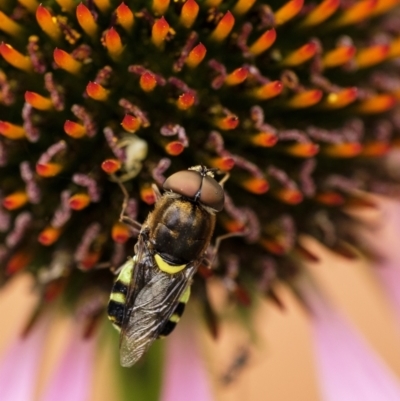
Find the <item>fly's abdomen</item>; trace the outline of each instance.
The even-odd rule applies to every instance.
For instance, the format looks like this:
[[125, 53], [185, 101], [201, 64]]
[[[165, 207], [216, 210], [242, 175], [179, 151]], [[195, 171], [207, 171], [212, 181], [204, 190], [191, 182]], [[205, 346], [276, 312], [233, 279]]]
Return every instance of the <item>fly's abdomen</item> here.
[[126, 298], [129, 286], [132, 276], [134, 265], [134, 259], [130, 259], [123, 265], [122, 269], [115, 282], [111, 293], [107, 311], [109, 319], [117, 330], [120, 330], [122, 325], [125, 314], [126, 306]]
[[179, 300], [179, 301], [174, 311], [174, 312], [164, 326], [160, 333], [159, 338], [162, 338], [168, 336], [175, 328], [181, 317], [182, 316], [185, 309], [187, 303], [190, 297], [190, 287], [188, 287], [183, 294]]

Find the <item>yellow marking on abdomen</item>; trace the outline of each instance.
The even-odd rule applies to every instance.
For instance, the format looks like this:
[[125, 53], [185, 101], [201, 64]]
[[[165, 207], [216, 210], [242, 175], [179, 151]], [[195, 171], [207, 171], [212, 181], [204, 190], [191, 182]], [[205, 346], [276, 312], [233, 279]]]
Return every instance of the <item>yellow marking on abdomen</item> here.
[[157, 254], [155, 254], [155, 260], [157, 265], [160, 269], [161, 270], [169, 274], [175, 274], [183, 270], [187, 265], [185, 264], [176, 266], [172, 265], [171, 265], [164, 260], [163, 260], [161, 256]]
[[180, 316], [176, 314], [173, 314], [169, 319], [171, 322], [178, 323], [180, 319]]
[[129, 285], [132, 277], [135, 260], [136, 259], [132, 258], [127, 261], [122, 267], [121, 271], [117, 277], [117, 281], [121, 281], [124, 285]]
[[121, 331], [121, 327], [116, 324], [112, 323], [112, 325], [119, 333]]
[[126, 298], [124, 294], [117, 292], [112, 292], [110, 296], [110, 299], [118, 303], [125, 304], [126, 300]]
[[188, 301], [190, 297], [191, 292], [191, 288], [192, 287], [188, 286], [184, 293], [182, 295], [180, 299], [178, 300], [181, 302], [186, 304]]

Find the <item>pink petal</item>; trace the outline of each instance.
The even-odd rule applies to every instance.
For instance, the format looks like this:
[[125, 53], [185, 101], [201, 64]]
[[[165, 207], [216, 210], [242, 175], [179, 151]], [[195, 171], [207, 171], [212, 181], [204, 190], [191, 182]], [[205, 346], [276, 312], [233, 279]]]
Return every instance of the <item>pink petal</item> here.
[[26, 338], [17, 338], [14, 343], [6, 351], [0, 360], [0, 396], [1, 400], [24, 401], [32, 401], [34, 397], [42, 350], [44, 343], [48, 320], [42, 318], [32, 329]]
[[324, 401], [354, 401], [358, 400], [367, 401], [400, 401], [400, 383], [382, 360], [343, 316], [329, 307], [323, 299], [309, 288], [304, 294], [314, 314], [312, 321], [312, 326], [318, 369], [323, 397]]
[[196, 335], [192, 331], [188, 325], [181, 324], [167, 340], [166, 358], [164, 370], [164, 381], [162, 391], [161, 401], [192, 401], [212, 401], [214, 398], [211, 392], [209, 383], [203, 363], [196, 342]]
[[90, 395], [93, 367], [94, 364], [95, 338], [83, 339], [79, 327], [73, 329], [69, 343], [57, 367], [53, 376], [50, 380], [49, 384], [39, 401], [87, 401]]

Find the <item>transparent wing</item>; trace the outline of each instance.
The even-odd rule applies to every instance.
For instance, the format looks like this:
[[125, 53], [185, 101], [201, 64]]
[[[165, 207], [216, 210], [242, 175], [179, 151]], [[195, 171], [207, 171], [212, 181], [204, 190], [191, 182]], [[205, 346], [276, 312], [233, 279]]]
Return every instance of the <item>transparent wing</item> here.
[[178, 302], [181, 296], [190, 284], [199, 263], [193, 262], [186, 267], [182, 272], [172, 275], [163, 272], [153, 265], [151, 269], [153, 274], [150, 279], [138, 293], [128, 318], [124, 332], [121, 336], [120, 353], [120, 361], [122, 366], [128, 367], [133, 365], [146, 352], [153, 342], [159, 335], [165, 324], [173, 313]]
[[122, 323], [121, 327], [120, 344], [121, 349], [122, 338], [124, 337], [129, 321], [129, 317], [130, 311], [140, 290], [145, 286], [146, 280], [145, 274], [146, 270], [145, 264], [148, 263], [148, 258], [145, 258], [146, 250], [145, 243], [143, 237], [139, 235], [137, 243], [135, 246], [135, 250], [134, 263], [132, 275], [128, 289], [126, 297], [125, 312]]
[[149, 257], [146, 257], [146, 247], [145, 242], [143, 236], [139, 235], [138, 241], [135, 246], [135, 258], [134, 256], [135, 264], [133, 270], [132, 278], [128, 289], [127, 298], [127, 306], [129, 307], [130, 304], [133, 304], [135, 297], [144, 284], [145, 277], [144, 273], [145, 273], [144, 265], [148, 262]]

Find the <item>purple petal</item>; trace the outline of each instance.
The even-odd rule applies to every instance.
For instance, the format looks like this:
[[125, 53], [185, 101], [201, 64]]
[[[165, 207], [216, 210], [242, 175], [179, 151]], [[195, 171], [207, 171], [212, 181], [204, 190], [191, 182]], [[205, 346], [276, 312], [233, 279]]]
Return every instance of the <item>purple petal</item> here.
[[41, 356], [44, 343], [48, 320], [41, 318], [35, 325], [25, 338], [18, 337], [13, 344], [7, 349], [5, 353], [0, 359], [0, 396], [1, 400], [24, 401], [30, 401], [34, 399], [34, 393], [36, 388], [37, 378], [41, 360]]
[[73, 329], [69, 343], [64, 352], [58, 366], [55, 370], [53, 377], [51, 378], [47, 388], [41, 396], [40, 401], [87, 401], [90, 395], [91, 386], [94, 361], [94, 355], [96, 339], [93, 337], [89, 339], [82, 338], [82, 334], [78, 327]]
[[312, 326], [318, 371], [324, 401], [353, 401], [357, 400], [368, 401], [375, 401], [379, 400], [392, 401], [400, 401], [400, 383], [382, 360], [343, 316], [329, 307], [324, 300], [309, 288], [304, 294], [313, 312]]
[[196, 335], [192, 331], [188, 325], [181, 324], [167, 340], [164, 381], [162, 391], [161, 401], [186, 401], [190, 398], [190, 401], [212, 401], [213, 398], [203, 362], [199, 354], [199, 350], [196, 343]]

